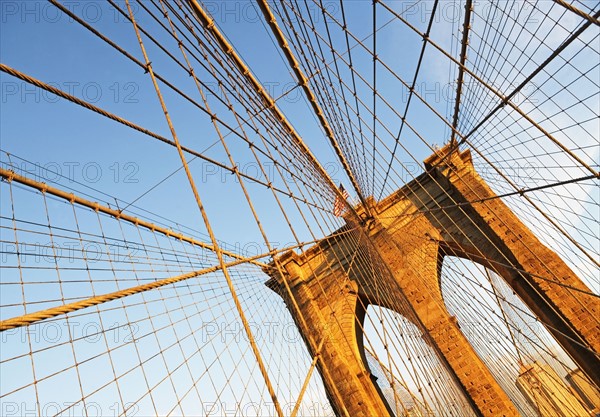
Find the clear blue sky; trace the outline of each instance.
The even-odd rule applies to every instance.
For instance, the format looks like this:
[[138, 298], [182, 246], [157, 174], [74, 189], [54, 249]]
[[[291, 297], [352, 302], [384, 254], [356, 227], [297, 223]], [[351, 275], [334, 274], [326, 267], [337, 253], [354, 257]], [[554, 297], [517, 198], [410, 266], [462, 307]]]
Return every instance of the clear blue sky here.
[[[88, 194], [88, 198], [114, 205], [136, 201], [130, 211], [174, 227], [177, 223], [203, 233], [205, 229], [188, 184], [175, 149], [135, 131], [29, 85], [5, 73], [0, 73], [0, 142], [2, 164], [10, 162], [5, 152], [12, 154], [12, 167], [23, 170], [36, 179]], [[75, 95], [161, 135], [171, 137], [149, 75], [70, 18], [58, 12], [50, 3], [33, 1], [0, 2], [0, 62]], [[219, 26], [275, 99], [285, 93], [294, 82], [290, 69], [271, 39], [253, 2], [205, 2]], [[218, 239], [235, 249], [255, 254], [267, 250], [234, 176], [197, 159], [189, 164]], [[428, 145], [444, 143], [449, 138], [447, 127], [414, 97], [408, 117], [425, 142], [405, 128], [402, 143], [411, 153], [398, 150], [395, 179], [398, 185], [421, 172], [420, 161], [431, 153]], [[182, 143], [220, 161], [228, 160], [208, 117], [161, 85], [175, 128]], [[301, 91], [297, 89], [278, 104], [337, 184], [342, 182], [356, 201], [354, 193]], [[378, 56], [406, 81], [411, 82], [422, 40], [400, 23], [387, 24], [392, 15], [381, 12], [377, 34]], [[530, 146], [535, 155], [521, 155], [519, 146], [506, 141], [501, 123], [485, 135], [476, 137], [480, 145], [509, 166], [503, 167], [523, 186], [518, 168], [530, 157], [540, 182], [564, 179], [565, 172], [552, 169], [566, 160], [541, 158], [546, 142]], [[142, 61], [142, 56], [132, 25], [107, 2], [63, 2], [67, 7]], [[442, 116], [451, 116], [456, 72], [439, 53], [429, 47], [416, 87]], [[288, 245], [294, 241], [271, 195], [259, 187], [249, 185], [254, 205], [274, 247]], [[443, 1], [431, 35], [437, 43], [457, 56], [456, 43], [463, 10], [457, 11], [455, 2]], [[160, 50], [143, 37], [153, 68], [195, 99], [201, 100], [192, 80]], [[255, 318], [258, 322], [283, 316], [284, 308], [276, 296], [262, 288], [263, 275], [236, 276], [242, 288], [244, 277], [265, 291], [246, 291], [244, 302], [256, 302], [256, 297], [266, 306]], [[346, 3], [346, 18], [355, 35], [371, 48], [371, 2], [350, 1]], [[558, 219], [569, 219], [569, 195], [584, 202], [572, 211], [581, 214], [580, 208], [597, 209], [597, 196], [576, 189], [575, 194], [561, 193], [558, 204], [547, 196], [540, 197]], [[384, 70], [378, 70], [378, 88], [393, 107], [403, 112], [408, 91]], [[46, 375], [71, 365], [72, 354], [67, 347], [50, 350], [38, 372]], [[231, 135], [227, 140], [243, 172], [255, 176], [259, 173], [247, 146]], [[174, 42], [138, 6], [134, 9], [140, 24], [151, 31], [176, 57], [181, 56]], [[38, 199], [20, 192], [19, 217], [45, 223], [45, 216]], [[53, 385], [47, 402], [75, 388], [72, 370], [51, 379]], [[399, 121], [379, 100], [377, 107], [380, 124], [376, 130], [398, 132]], [[31, 380], [28, 363], [21, 362], [2, 375], [16, 375], [12, 381], [3, 378], [3, 388]], [[357, 71], [372, 81], [372, 58], [357, 46], [353, 51]], [[409, 20], [423, 31], [427, 25], [431, 2], [424, 2], [416, 11], [408, 13]], [[88, 380], [108, 381], [112, 376], [108, 362], [100, 366], [82, 366], [83, 375], [96, 375]], [[312, 239], [291, 201], [283, 201], [302, 241]], [[52, 223], [74, 227], [69, 213], [60, 212], [62, 205], [52, 203]], [[114, 361], [126, 366], [135, 363], [133, 347], [117, 350]], [[571, 148], [593, 146], [599, 134], [591, 137], [574, 132]], [[546, 227], [537, 216], [518, 202], [514, 205], [531, 225]], [[297, 339], [284, 359], [311, 361], [300, 353], [303, 346]], [[130, 377], [131, 398], [142, 394], [139, 371]], [[558, 26], [548, 33], [548, 44], [560, 44], [566, 32]], [[11, 217], [7, 187], [2, 188], [2, 216]], [[113, 387], [102, 392], [97, 401], [108, 404], [118, 396]], [[573, 65], [598, 71], [587, 57], [573, 57]], [[113, 320], [123, 324], [127, 319], [121, 311], [106, 314], [106, 327]], [[359, 97], [372, 107], [371, 92], [359, 82]], [[579, 233], [575, 226], [594, 228], [594, 220], [580, 220], [569, 231], [574, 235]], [[336, 19], [342, 18], [338, 2], [324, 2]], [[519, 139], [534, 135], [507, 120]], [[235, 120], [215, 103], [216, 113], [232, 124]], [[79, 354], [85, 355], [106, 347], [96, 342]], [[3, 305], [20, 295], [15, 291], [2, 294]], [[241, 352], [229, 350], [233, 357], [224, 359], [228, 370]], [[83, 229], [97, 230], [91, 216], [82, 222]], [[338, 218], [323, 230], [324, 235], [343, 224]], [[30, 297], [59, 297], [54, 287], [51, 294], [40, 291]], [[322, 17], [313, 4], [311, 14], [317, 24], [322, 24]], [[114, 291], [114, 282], [96, 287], [99, 292]], [[598, 151], [588, 151], [585, 159], [597, 163]], [[506, 82], [513, 69], [507, 66], [498, 82]], [[18, 279], [17, 271], [3, 272], [3, 279]], [[119, 236], [118, 226], [107, 223], [108, 233]], [[335, 45], [344, 45], [338, 29], [333, 36]], [[567, 80], [578, 77], [567, 69], [560, 75]], [[388, 2], [400, 12], [407, 2]], [[544, 241], [553, 243], [557, 236], [541, 233]], [[539, 10], [531, 17], [534, 26], [543, 16]], [[164, 364], [157, 364], [156, 375], [165, 376]], [[18, 313], [18, 308], [3, 310], [3, 317]], [[381, 134], [387, 146], [393, 147], [393, 138]], [[485, 6], [473, 25], [482, 25]], [[564, 25], [570, 29], [580, 22], [567, 19]], [[221, 352], [206, 353], [205, 360], [215, 359]], [[153, 410], [146, 396], [141, 410]], [[598, 85], [597, 76], [590, 71], [591, 85]], [[211, 291], [224, 291], [215, 279]], [[172, 307], [177, 302], [172, 300], [155, 309]], [[242, 369], [240, 379], [257, 371]], [[592, 248], [597, 241], [597, 234], [586, 242]], [[491, 185], [507, 192], [503, 181]], [[31, 390], [22, 393], [23, 401], [29, 401]], [[177, 380], [185, 387], [188, 381], [179, 375]], [[166, 343], [176, 338], [171, 334], [161, 340]], [[251, 387], [249, 398], [262, 388]], [[543, 103], [545, 95], [536, 95], [537, 103]], [[224, 398], [235, 398], [235, 393], [227, 391]], [[274, 173], [273, 165], [266, 165], [269, 174]], [[571, 122], [560, 119], [559, 128]], [[388, 184], [385, 195], [396, 187]], [[592, 33], [586, 40], [598, 41]], [[590, 86], [583, 84], [577, 90], [586, 90]], [[576, 256], [570, 265], [578, 266]], [[223, 317], [233, 318], [230, 310]], [[515, 83], [523, 74], [514, 75]], [[82, 295], [75, 290], [70, 296]]]

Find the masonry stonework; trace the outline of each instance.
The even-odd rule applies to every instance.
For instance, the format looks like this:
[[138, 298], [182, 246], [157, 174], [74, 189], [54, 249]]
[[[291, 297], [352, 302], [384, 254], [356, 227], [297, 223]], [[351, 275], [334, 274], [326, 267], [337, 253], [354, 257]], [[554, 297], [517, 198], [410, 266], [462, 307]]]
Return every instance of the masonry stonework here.
[[[374, 417], [393, 415], [366, 363], [363, 345], [363, 323], [367, 305], [374, 304], [399, 312], [421, 329], [424, 338], [437, 354], [477, 414], [488, 417], [514, 417], [519, 415], [518, 411], [464, 335], [455, 319], [446, 309], [440, 287], [441, 266], [444, 256], [458, 256], [477, 262], [499, 274], [528, 306], [584, 372], [598, 385], [600, 336], [598, 299], [587, 294], [589, 289], [552, 250], [543, 245], [501, 200], [474, 170], [469, 151], [458, 152], [446, 146], [425, 161], [426, 172], [380, 202], [368, 201], [372, 217], [359, 226], [349, 215], [346, 219], [347, 225], [300, 255], [290, 251], [275, 261], [279, 267], [267, 271], [272, 277], [266, 284], [282, 296], [297, 324], [312, 355], [318, 357], [317, 365], [321, 373], [331, 404], [338, 415]], [[357, 207], [359, 215], [365, 212], [364, 208]]]

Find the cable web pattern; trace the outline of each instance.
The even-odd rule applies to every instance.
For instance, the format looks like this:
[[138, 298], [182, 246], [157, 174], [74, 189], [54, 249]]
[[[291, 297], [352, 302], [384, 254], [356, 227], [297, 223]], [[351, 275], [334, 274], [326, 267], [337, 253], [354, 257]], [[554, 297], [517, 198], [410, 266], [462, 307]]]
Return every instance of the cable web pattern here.
[[[515, 415], [580, 417], [600, 411], [599, 383], [580, 358], [598, 361], [599, 248], [600, 52], [599, 3], [594, 1], [407, 1], [278, 0], [274, 1], [112, 0], [85, 3], [52, 0], [3, 3], [0, 65], [2, 96], [0, 163], [0, 338], [0, 415], [81, 416], [314, 416], [353, 415], [348, 405], [361, 401], [340, 396], [346, 382], [331, 361], [350, 352], [361, 368], [362, 387], [373, 386], [387, 414], [404, 417], [488, 415], [440, 342], [410, 289], [436, 277], [435, 289], [427, 287], [431, 311], [442, 311], [470, 344], [470, 350]], [[496, 217], [498, 207], [509, 210], [552, 256], [536, 253], [529, 234], [513, 232], [511, 253], [488, 229], [505, 227], [510, 236], [512, 220]], [[554, 291], [578, 301], [571, 310], [531, 308], [536, 299]], [[575, 340], [553, 317], [572, 313], [592, 335]], [[514, 280], [526, 275], [536, 282], [530, 299], [514, 288]], [[469, 174], [486, 187], [457, 186], [454, 180]], [[435, 237], [412, 227], [425, 219], [437, 230]], [[468, 223], [475, 210], [488, 220], [474, 226]], [[390, 256], [385, 254], [395, 245], [397, 233], [406, 243]], [[472, 163], [472, 169], [461, 169], [456, 158]], [[417, 250], [424, 263], [411, 264]], [[413, 278], [403, 284], [398, 270]], [[564, 269], [578, 280], [567, 281]]]

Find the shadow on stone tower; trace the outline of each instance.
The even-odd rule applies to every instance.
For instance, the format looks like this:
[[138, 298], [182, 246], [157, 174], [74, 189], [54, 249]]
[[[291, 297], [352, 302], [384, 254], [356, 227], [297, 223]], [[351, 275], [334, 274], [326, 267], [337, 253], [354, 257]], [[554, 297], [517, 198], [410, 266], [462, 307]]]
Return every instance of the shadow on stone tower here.
[[425, 340], [448, 370], [478, 416], [518, 416], [519, 412], [467, 340], [456, 320], [446, 309], [440, 287], [441, 266], [444, 256], [458, 256], [480, 264], [499, 274], [545, 326], [588, 378], [600, 387], [599, 369], [600, 329], [592, 318], [599, 315], [598, 304], [585, 285], [556, 253], [541, 243], [537, 238], [495, 194], [474, 169], [469, 151], [458, 152], [447, 145], [425, 160], [425, 172], [380, 202], [367, 201], [372, 218], [366, 219], [365, 209], [359, 206], [356, 210], [363, 220], [346, 215], [346, 225], [299, 255], [293, 251], [283, 254], [266, 271], [271, 277], [266, 284], [284, 299], [313, 357], [318, 356], [317, 364], [333, 407], [338, 415], [363, 416], [389, 416], [393, 414], [367, 365], [363, 343], [363, 325], [367, 305], [378, 305], [400, 313], [420, 329]]

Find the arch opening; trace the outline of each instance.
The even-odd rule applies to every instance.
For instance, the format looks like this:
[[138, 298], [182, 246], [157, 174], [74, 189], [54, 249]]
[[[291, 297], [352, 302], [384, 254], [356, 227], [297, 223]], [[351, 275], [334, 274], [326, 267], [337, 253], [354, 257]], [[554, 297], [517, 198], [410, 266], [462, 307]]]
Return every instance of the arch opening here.
[[498, 383], [523, 415], [573, 417], [597, 413], [600, 407], [600, 395], [597, 389], [575, 364], [531, 310], [498, 274], [481, 264], [455, 256], [445, 256], [441, 267], [440, 284], [444, 303], [450, 314], [456, 317], [461, 330]]
[[363, 329], [363, 341], [365, 366], [371, 373], [385, 400], [396, 417], [459, 416], [471, 417], [475, 415], [469, 402], [447, 368], [423, 336], [422, 330], [401, 314], [387, 308], [375, 305], [369, 305], [366, 311]]

